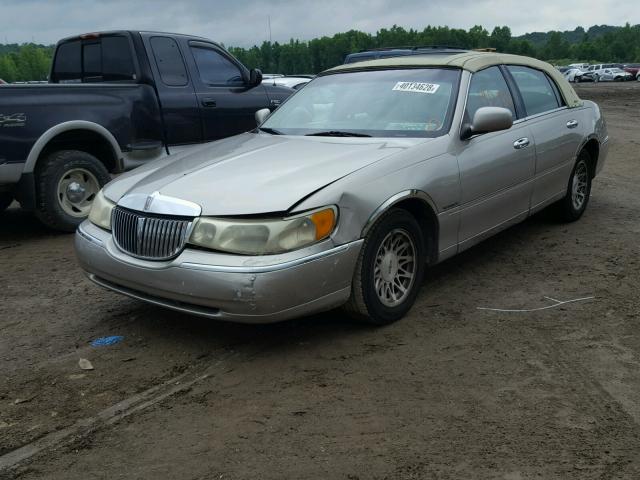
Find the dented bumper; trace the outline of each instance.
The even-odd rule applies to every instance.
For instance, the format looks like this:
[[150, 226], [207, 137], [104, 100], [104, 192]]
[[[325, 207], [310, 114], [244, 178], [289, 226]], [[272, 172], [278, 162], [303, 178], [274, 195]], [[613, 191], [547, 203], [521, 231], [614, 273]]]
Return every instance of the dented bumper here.
[[136, 259], [121, 252], [114, 243], [110, 233], [87, 222], [80, 225], [75, 238], [77, 256], [81, 266], [92, 281], [108, 289], [151, 303], [183, 312], [217, 319], [249, 323], [269, 323], [330, 309], [342, 304], [349, 298], [352, 275], [363, 240], [337, 246], [331, 244], [281, 255], [250, 257], [186, 249], [176, 258], [167, 262], [155, 262]]

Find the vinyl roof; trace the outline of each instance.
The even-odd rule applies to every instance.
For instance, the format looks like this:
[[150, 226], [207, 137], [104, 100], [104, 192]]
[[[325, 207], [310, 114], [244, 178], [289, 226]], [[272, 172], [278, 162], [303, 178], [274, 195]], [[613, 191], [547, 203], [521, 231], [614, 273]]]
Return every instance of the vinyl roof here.
[[568, 107], [575, 107], [582, 106], [582, 102], [571, 86], [557, 69], [548, 63], [532, 58], [523, 56], [490, 52], [481, 52], [472, 51], [446, 55], [412, 55], [377, 59], [342, 65], [333, 68], [327, 71], [335, 73], [360, 70], [409, 67], [457, 67], [473, 73], [488, 67], [507, 64], [512, 65], [526, 66], [546, 72], [558, 86]]

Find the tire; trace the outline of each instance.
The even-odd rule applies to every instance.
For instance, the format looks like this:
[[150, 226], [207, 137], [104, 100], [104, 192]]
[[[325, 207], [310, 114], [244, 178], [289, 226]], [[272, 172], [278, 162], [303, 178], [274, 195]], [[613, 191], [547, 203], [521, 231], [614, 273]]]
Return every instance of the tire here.
[[98, 192], [110, 179], [109, 173], [103, 164], [95, 157], [85, 152], [73, 150], [63, 150], [52, 153], [40, 162], [36, 170], [36, 214], [40, 221], [49, 227], [63, 232], [73, 232], [76, 228], [88, 215], [93, 199]]
[[[558, 213], [561, 220], [565, 222], [573, 222], [579, 219], [583, 214], [589, 202], [592, 180], [589, 166], [591, 163], [591, 156], [586, 150], [582, 150], [579, 155], [570, 176], [566, 196], [556, 204]], [[578, 201], [580, 197], [579, 190], [582, 194], [582, 199]]]
[[13, 201], [13, 195], [10, 193], [0, 193], [0, 213], [4, 212], [11, 204]]
[[[352, 282], [351, 296], [343, 308], [354, 319], [374, 325], [385, 325], [397, 321], [407, 313], [413, 304], [419, 292], [425, 269], [427, 248], [424, 235], [415, 217], [405, 210], [394, 208], [385, 214], [374, 226], [366, 237], [357, 261]], [[383, 256], [384, 247], [389, 247], [390, 253]], [[379, 282], [381, 294], [377, 292], [375, 281]], [[411, 253], [413, 248], [413, 261], [407, 260]], [[401, 270], [412, 273], [412, 276], [403, 274]], [[405, 294], [399, 288], [398, 283], [404, 287]], [[381, 295], [387, 297], [386, 303], [381, 299]], [[394, 294], [397, 303], [392, 302]], [[406, 257], [399, 261], [397, 257]], [[400, 254], [396, 256], [394, 251]]]

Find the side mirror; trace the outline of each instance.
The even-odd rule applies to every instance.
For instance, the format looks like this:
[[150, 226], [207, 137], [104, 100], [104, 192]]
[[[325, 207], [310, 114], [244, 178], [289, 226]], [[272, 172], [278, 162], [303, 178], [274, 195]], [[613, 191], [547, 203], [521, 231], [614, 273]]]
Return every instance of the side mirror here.
[[271, 112], [268, 108], [264, 108], [259, 110], [255, 112], [255, 118], [257, 126], [260, 126], [268, 117], [271, 113]]
[[250, 87], [254, 87], [260, 85], [262, 82], [262, 73], [260, 69], [251, 69], [249, 73], [249, 85]]
[[512, 112], [506, 108], [498, 107], [480, 107], [475, 113], [471, 124], [465, 124], [462, 129], [461, 134], [461, 139], [465, 140], [476, 134], [480, 134], [487, 133], [509, 129], [513, 124]]

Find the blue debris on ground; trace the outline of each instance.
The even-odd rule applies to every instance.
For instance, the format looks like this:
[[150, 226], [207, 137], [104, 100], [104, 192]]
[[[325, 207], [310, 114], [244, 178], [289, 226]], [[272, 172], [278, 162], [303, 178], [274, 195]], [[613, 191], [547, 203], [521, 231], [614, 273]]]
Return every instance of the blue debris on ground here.
[[124, 336], [106, 336], [108, 337], [103, 337], [95, 339], [91, 343], [92, 346], [96, 347], [113, 345], [118, 343], [123, 340]]

